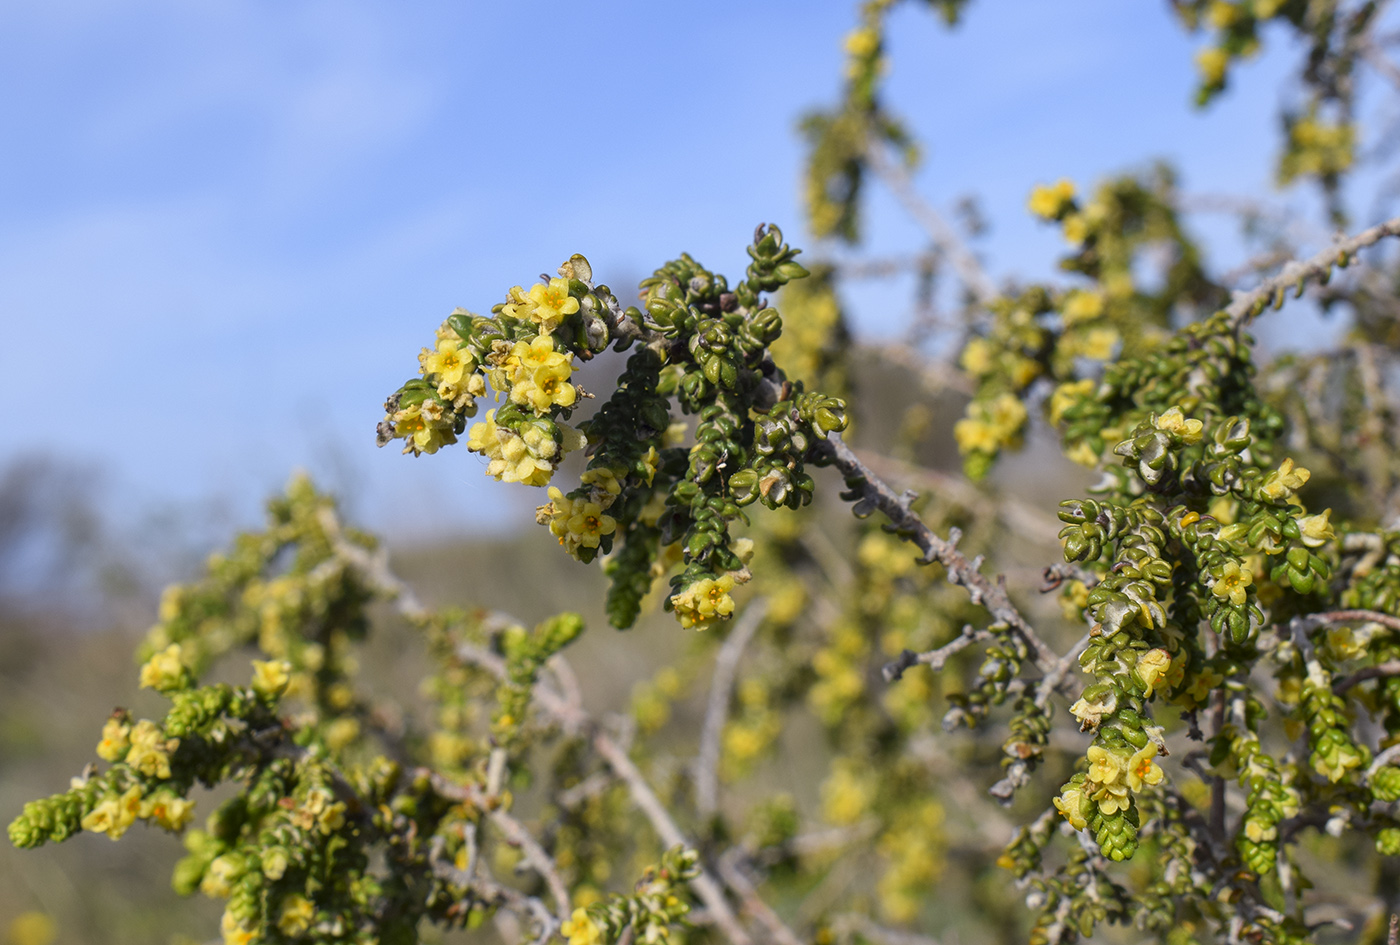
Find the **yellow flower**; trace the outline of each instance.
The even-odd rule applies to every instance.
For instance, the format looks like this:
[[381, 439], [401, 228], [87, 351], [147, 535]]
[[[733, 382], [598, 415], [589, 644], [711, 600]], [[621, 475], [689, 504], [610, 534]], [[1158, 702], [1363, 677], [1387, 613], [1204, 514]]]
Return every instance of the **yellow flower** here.
[[529, 312], [529, 317], [539, 325], [541, 333], [546, 336], [556, 328], [568, 316], [577, 312], [580, 306], [579, 301], [569, 295], [569, 282], [562, 278], [551, 278], [547, 286], [543, 284], [536, 284], [529, 290], [528, 299], [534, 306]]
[[154, 723], [149, 720], [140, 720], [130, 733], [130, 747], [125, 759], [128, 765], [149, 777], [169, 778], [171, 774], [168, 755], [178, 747], [180, 740], [175, 738], [165, 739], [163, 731]]
[[1114, 348], [1118, 343], [1120, 334], [1113, 328], [1102, 327], [1090, 329], [1085, 335], [1081, 345], [1081, 352], [1085, 357], [1095, 360], [1107, 360], [1112, 356]]
[[224, 945], [250, 945], [257, 940], [256, 932], [245, 927], [234, 917], [232, 913], [226, 910], [221, 918], [221, 930]]
[[1136, 675], [1150, 691], [1165, 688], [1167, 682], [1166, 675], [1172, 664], [1171, 656], [1165, 649], [1155, 648], [1148, 651], [1140, 657], [1135, 668]]
[[1129, 758], [1123, 752], [1107, 750], [1098, 745], [1091, 745], [1086, 752], [1090, 765], [1088, 780], [1098, 785], [1109, 785], [1118, 781], [1128, 768]]
[[1239, 6], [1222, 0], [1213, 0], [1206, 12], [1206, 20], [1211, 27], [1218, 30], [1226, 30], [1244, 17], [1244, 11]]
[[560, 933], [567, 938], [567, 945], [604, 945], [604, 933], [602, 928], [589, 917], [585, 909], [579, 908], [574, 910], [569, 920], [563, 923], [560, 929]]
[[80, 825], [85, 830], [96, 833], [105, 833], [113, 840], [119, 839], [140, 815], [142, 804], [141, 790], [139, 786], [133, 786], [121, 795], [109, 794], [81, 820]]
[[597, 548], [602, 536], [613, 534], [616, 529], [616, 521], [604, 513], [598, 504], [591, 502], [573, 503], [572, 514], [567, 523], [567, 527], [572, 536], [576, 536], [578, 543], [584, 547]]
[[1211, 589], [1215, 596], [1223, 599], [1228, 598], [1232, 605], [1238, 607], [1245, 603], [1247, 597], [1246, 588], [1253, 583], [1253, 573], [1248, 569], [1242, 569], [1236, 561], [1227, 561], [1223, 567], [1221, 574], [1215, 581]]
[[1062, 220], [1062, 233], [1067, 242], [1075, 245], [1085, 242], [1090, 232], [1089, 222], [1083, 214], [1071, 213]]
[[1104, 296], [1097, 292], [1076, 290], [1068, 294], [1061, 309], [1061, 314], [1064, 326], [1069, 327], [1081, 322], [1097, 318], [1104, 312]]
[[1317, 548], [1336, 537], [1330, 521], [1331, 508], [1317, 514], [1298, 518], [1298, 525], [1301, 533], [1300, 539], [1305, 546], [1311, 548]]
[[1092, 794], [1091, 799], [1097, 803], [1101, 813], [1107, 816], [1111, 816], [1117, 812], [1127, 810], [1131, 803], [1128, 787], [1124, 782], [1110, 785], [1102, 785]]
[[727, 618], [733, 613], [735, 605], [729, 594], [735, 583], [733, 575], [725, 574], [716, 579], [706, 578], [691, 585], [669, 600], [683, 628], [694, 627], [697, 631], [708, 629], [720, 620]]
[[1110, 715], [1117, 709], [1117, 697], [1115, 692], [1110, 688], [1105, 695], [1092, 701], [1086, 699], [1082, 697], [1070, 707], [1070, 712], [1080, 723], [1081, 731], [1091, 731], [1097, 728], [1105, 715]]
[[523, 320], [530, 318], [536, 303], [528, 297], [524, 289], [520, 286], [514, 286], [507, 292], [507, 301], [502, 310], [502, 314], [508, 317]]
[[447, 338], [438, 341], [435, 351], [424, 347], [419, 355], [420, 371], [423, 375], [437, 375], [440, 383], [456, 386], [461, 384], [465, 375], [475, 369], [475, 358], [470, 350], [459, 347], [459, 342]]
[[265, 698], [273, 698], [284, 691], [290, 680], [291, 664], [283, 660], [273, 660], [267, 661], [253, 660], [252, 664], [254, 671], [252, 685], [253, 690]]
[[837, 825], [853, 824], [867, 813], [874, 798], [874, 787], [855, 763], [839, 760], [831, 774], [821, 787], [823, 813], [828, 822]]
[[1052, 185], [1042, 185], [1034, 188], [1028, 202], [1028, 208], [1032, 214], [1047, 220], [1055, 218], [1074, 201], [1075, 191], [1073, 183], [1066, 179], [1062, 179]]
[[1019, 432], [1027, 419], [1027, 412], [1021, 400], [1011, 393], [1001, 393], [988, 405], [987, 414], [989, 422], [1003, 443], [1010, 443]]
[[1186, 419], [1180, 407], [1174, 406], [1159, 416], [1155, 417], [1154, 424], [1158, 429], [1178, 435], [1186, 445], [1194, 445], [1202, 440], [1203, 432], [1203, 421], [1196, 419]]
[[1083, 792], [1079, 785], [1067, 784], [1062, 790], [1059, 796], [1055, 797], [1052, 802], [1054, 806], [1066, 819], [1075, 830], [1081, 830], [1087, 828], [1087, 822], [1082, 813]]
[[1066, 457], [1077, 464], [1085, 467], [1092, 468], [1098, 465], [1100, 457], [1087, 440], [1081, 440], [1066, 452]]
[[1164, 777], [1161, 767], [1153, 760], [1158, 752], [1158, 746], [1149, 741], [1144, 747], [1136, 752], [1130, 760], [1126, 773], [1128, 786], [1133, 792], [1141, 791], [1144, 785], [1157, 785]]
[[142, 819], [153, 821], [162, 828], [172, 832], [177, 832], [183, 829], [193, 817], [195, 806], [194, 802], [168, 791], [162, 790], [153, 794], [141, 804], [139, 815]]
[[1226, 51], [1217, 47], [1209, 47], [1199, 51], [1195, 57], [1196, 64], [1206, 85], [1215, 86], [1223, 83], [1229, 62], [1229, 57]]
[[969, 340], [962, 352], [960, 359], [962, 366], [968, 373], [979, 377], [988, 374], [992, 371], [994, 363], [993, 357], [994, 351], [992, 344], [986, 338], [974, 338]]
[[172, 643], [163, 650], [155, 654], [141, 668], [139, 681], [141, 688], [152, 688], [159, 692], [164, 692], [180, 688], [184, 680], [185, 671], [181, 661], [181, 649], [179, 643]]
[[954, 425], [954, 433], [960, 452], [965, 454], [974, 452], [993, 453], [998, 451], [1000, 442], [995, 430], [987, 424], [971, 418], [962, 418]]
[[592, 486], [591, 497], [602, 509], [608, 508], [620, 493], [622, 488], [622, 484], [616, 472], [608, 467], [595, 467], [587, 470], [581, 475], [581, 484]]
[[292, 937], [302, 936], [310, 926], [315, 914], [314, 906], [307, 898], [295, 893], [286, 896], [282, 901], [277, 927], [282, 934]]
[[120, 760], [130, 745], [129, 737], [131, 729], [124, 712], [109, 718], [104, 725], [102, 733], [102, 738], [96, 750], [99, 757], [111, 763]]
[[880, 41], [878, 33], [870, 27], [862, 27], [854, 30], [845, 36], [844, 47], [849, 55], [858, 58], [866, 58], [872, 55], [878, 50]]
[[398, 409], [390, 418], [397, 435], [405, 440], [404, 452], [419, 455], [426, 453], [431, 455], [443, 446], [457, 441], [442, 403], [430, 399]]

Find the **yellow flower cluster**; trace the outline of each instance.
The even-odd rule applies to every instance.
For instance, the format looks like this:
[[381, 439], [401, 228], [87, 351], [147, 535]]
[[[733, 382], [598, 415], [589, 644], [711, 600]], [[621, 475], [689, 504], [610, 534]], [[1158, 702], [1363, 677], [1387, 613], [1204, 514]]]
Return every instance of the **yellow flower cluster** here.
[[280, 932], [290, 937], [296, 937], [305, 933], [310, 926], [315, 914], [314, 906], [307, 898], [293, 892], [283, 899], [277, 925]]
[[[616, 494], [606, 487], [594, 491], [595, 496], [600, 491], [609, 498], [606, 504], [584, 498], [570, 500], [556, 487], [549, 487], [550, 502], [537, 508], [536, 522], [548, 525], [551, 532], [570, 555], [578, 557], [580, 548], [597, 548], [602, 537], [615, 533], [617, 521], [603, 512]], [[606, 486], [617, 486], [617, 481], [610, 473]]]
[[1002, 393], [989, 402], [974, 402], [969, 408], [969, 415], [955, 423], [954, 432], [960, 451], [965, 454], [975, 452], [995, 454], [1003, 447], [1014, 445], [1019, 437], [1027, 417], [1026, 409], [1020, 400], [1010, 393]]
[[318, 828], [324, 833], [332, 833], [344, 825], [346, 808], [343, 802], [333, 800], [333, 795], [327, 789], [318, 787], [309, 791], [305, 800], [296, 810], [292, 817], [293, 824], [308, 831]]
[[450, 327], [445, 326], [439, 331], [435, 349], [423, 348], [419, 355], [420, 373], [426, 376], [436, 376], [438, 395], [458, 412], [471, 416], [475, 409], [474, 399], [485, 394], [485, 380], [477, 371], [478, 364], [472, 350], [462, 346], [462, 341]]
[[1062, 179], [1051, 185], [1041, 185], [1034, 188], [1028, 202], [1028, 208], [1032, 214], [1046, 220], [1055, 219], [1072, 206], [1075, 196], [1075, 188], [1072, 182], [1067, 179]]
[[152, 688], [159, 692], [165, 692], [179, 688], [186, 680], [184, 667], [181, 661], [181, 649], [179, 643], [172, 643], [163, 650], [152, 656], [141, 668], [139, 680], [140, 688]]
[[1090, 764], [1088, 773], [1081, 784], [1069, 783], [1053, 801], [1054, 805], [1075, 829], [1083, 829], [1088, 825], [1083, 812], [1085, 800], [1096, 805], [1103, 815], [1109, 816], [1128, 809], [1131, 803], [1131, 793], [1140, 792], [1144, 786], [1158, 784], [1163, 778], [1163, 771], [1154, 760], [1158, 752], [1158, 746], [1150, 741], [1135, 753], [1126, 748], [1107, 749], [1099, 745], [1090, 746], [1087, 753]]
[[453, 426], [453, 419], [442, 403], [430, 398], [400, 408], [391, 415], [390, 419], [398, 436], [405, 439], [404, 453], [433, 454], [442, 447], [457, 442]]
[[140, 720], [129, 733], [129, 746], [124, 760], [132, 768], [149, 777], [168, 779], [171, 775], [169, 755], [179, 747], [179, 738], [165, 738], [161, 728], [149, 720]]
[[507, 303], [502, 310], [503, 314], [512, 318], [534, 321], [539, 327], [541, 335], [550, 335], [565, 318], [579, 311], [580, 302], [569, 295], [569, 282], [563, 278], [551, 278], [547, 284], [536, 284], [527, 292], [518, 285], [509, 290]]
[[557, 424], [564, 435], [558, 444], [543, 426], [527, 423], [521, 433], [495, 423], [496, 410], [487, 411], [484, 421], [473, 424], [468, 434], [468, 449], [484, 454], [490, 460], [486, 472], [500, 481], [521, 483], [533, 486], [547, 486], [561, 456], [584, 445], [583, 436], [563, 423]]
[[81, 821], [82, 828], [90, 832], [107, 834], [113, 840], [119, 839], [136, 820], [141, 819], [151, 822], [171, 832], [179, 832], [193, 819], [194, 803], [167, 790], [158, 790], [148, 797], [143, 797], [140, 786], [132, 786], [120, 795], [112, 793], [103, 798]]
[[708, 629], [720, 620], [728, 618], [734, 612], [735, 604], [729, 592], [736, 586], [733, 574], [725, 574], [715, 579], [706, 578], [687, 587], [680, 593], [670, 598], [670, 602], [683, 628], [694, 628], [698, 631]]
[[494, 389], [507, 393], [511, 402], [531, 409], [539, 416], [547, 415], [555, 406], [567, 408], [575, 404], [578, 396], [576, 388], [569, 381], [573, 371], [573, 354], [556, 351], [553, 338], [545, 333], [528, 342], [520, 340], [507, 348], [504, 342], [498, 342], [498, 348], [487, 359], [490, 366], [488, 374]]
[[129, 748], [131, 728], [128, 718], [124, 711], [118, 711], [104, 724], [101, 740], [96, 749], [96, 754], [105, 761], [114, 762], [121, 760]]
[[221, 931], [224, 945], [250, 945], [258, 940], [256, 932], [245, 927], [231, 912], [226, 910], [221, 918]]

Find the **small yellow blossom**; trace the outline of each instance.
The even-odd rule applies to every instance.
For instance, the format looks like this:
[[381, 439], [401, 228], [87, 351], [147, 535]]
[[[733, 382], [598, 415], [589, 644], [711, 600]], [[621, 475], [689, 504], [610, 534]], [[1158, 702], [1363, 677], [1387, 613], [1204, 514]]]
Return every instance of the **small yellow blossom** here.
[[1067, 242], [1073, 245], [1082, 244], [1088, 237], [1090, 230], [1089, 222], [1083, 214], [1071, 213], [1062, 220], [1062, 233]]
[[1223, 567], [1221, 574], [1215, 581], [1211, 589], [1215, 596], [1224, 599], [1228, 598], [1231, 604], [1236, 607], [1242, 606], [1247, 598], [1246, 588], [1253, 583], [1253, 574], [1251, 570], [1242, 567], [1236, 561], [1227, 561]]
[[1087, 440], [1081, 440], [1066, 452], [1066, 458], [1079, 465], [1092, 469], [1098, 465], [1100, 457]]
[[1081, 731], [1091, 731], [1097, 728], [1105, 715], [1110, 715], [1117, 709], [1117, 697], [1115, 692], [1110, 688], [1106, 694], [1094, 700], [1089, 700], [1082, 697], [1070, 707], [1070, 712], [1080, 723]]
[[1226, 51], [1217, 47], [1209, 47], [1199, 51], [1194, 58], [1205, 84], [1209, 86], [1216, 86], [1223, 83], [1229, 63], [1229, 57]]
[[1031, 213], [1044, 219], [1054, 219], [1074, 201], [1075, 189], [1073, 183], [1065, 178], [1052, 185], [1042, 185], [1034, 188], [1028, 202], [1028, 207]]
[[560, 929], [560, 933], [567, 938], [567, 945], [604, 945], [604, 930], [589, 917], [585, 909], [579, 908], [574, 910], [569, 920], [563, 923]]
[[857, 765], [848, 761], [841, 761], [836, 764], [831, 774], [821, 787], [823, 814], [827, 821], [835, 825], [846, 825], [854, 823], [868, 813], [875, 798], [874, 786]]
[[994, 428], [981, 421], [970, 418], [962, 418], [954, 425], [954, 433], [960, 452], [965, 454], [976, 452], [993, 453], [998, 452], [1000, 441]]
[[127, 750], [130, 744], [129, 736], [131, 731], [131, 727], [124, 713], [115, 714], [104, 723], [101, 740], [96, 750], [99, 757], [106, 761], [113, 762], [120, 760]]
[[459, 342], [448, 339], [438, 340], [436, 350], [422, 349], [419, 356], [420, 372], [424, 375], [437, 375], [439, 382], [455, 386], [461, 385], [465, 376], [475, 368], [475, 357], [470, 350], [459, 346]]
[[1131, 804], [1131, 799], [1127, 783], [1120, 783], [1099, 785], [1090, 798], [1098, 805], [1100, 812], [1104, 815], [1109, 816], [1128, 809]]
[[1241, 6], [1222, 0], [1212, 0], [1206, 11], [1206, 21], [1212, 28], [1223, 31], [1228, 29], [1244, 17], [1244, 11]]
[[221, 920], [221, 930], [224, 945], [252, 945], [258, 938], [256, 932], [245, 927], [235, 918], [231, 912], [225, 911]]
[[1203, 422], [1198, 419], [1186, 419], [1180, 407], [1174, 406], [1159, 416], [1155, 417], [1154, 424], [1159, 430], [1176, 434], [1187, 445], [1194, 445], [1202, 440], [1203, 432]]
[[185, 680], [185, 670], [181, 660], [181, 646], [177, 643], [173, 643], [151, 657], [141, 668], [139, 681], [141, 688], [152, 688], [159, 692], [165, 692], [180, 688]]
[[961, 354], [960, 361], [963, 368], [970, 374], [977, 377], [985, 376], [993, 371], [994, 363], [994, 350], [991, 342], [984, 338], [974, 338], [968, 341]]
[[592, 486], [591, 495], [592, 500], [604, 509], [608, 508], [620, 493], [622, 488], [622, 482], [617, 472], [607, 467], [596, 467], [585, 470], [580, 481], [584, 485]]
[[1312, 476], [1309, 470], [1295, 465], [1293, 459], [1284, 459], [1273, 472], [1269, 473], [1259, 491], [1269, 498], [1291, 498]]
[[1113, 328], [1102, 327], [1091, 329], [1085, 334], [1080, 349], [1084, 356], [1093, 360], [1106, 360], [1112, 357], [1113, 352], [1120, 339], [1119, 333]]
[[697, 631], [708, 629], [720, 620], [727, 618], [733, 613], [735, 605], [729, 593], [735, 585], [734, 576], [725, 574], [716, 579], [705, 578], [686, 588], [680, 593], [670, 598], [670, 602], [683, 628], [694, 627]]
[[1059, 796], [1055, 797], [1052, 802], [1054, 806], [1066, 819], [1075, 830], [1081, 830], [1087, 828], [1087, 822], [1082, 813], [1083, 791], [1079, 786], [1070, 784], [1064, 787]]
[[142, 795], [140, 786], [131, 786], [121, 795], [109, 794], [91, 811], [81, 819], [80, 825], [85, 830], [96, 833], [105, 833], [113, 840], [119, 839], [136, 820], [140, 816], [142, 805]]
[[285, 690], [290, 680], [291, 664], [283, 660], [273, 660], [267, 661], [253, 660], [252, 665], [254, 670], [252, 684], [254, 691], [265, 698], [275, 697]]
[[169, 756], [179, 745], [179, 739], [173, 738], [166, 739], [162, 730], [154, 723], [149, 720], [140, 720], [130, 732], [130, 747], [125, 759], [126, 763], [148, 777], [169, 778], [171, 774]]
[[314, 906], [307, 898], [293, 892], [283, 899], [277, 923], [278, 931], [292, 938], [303, 935], [310, 926], [315, 914]]
[[880, 39], [877, 31], [869, 27], [862, 27], [854, 30], [845, 36], [844, 47], [849, 55], [859, 58], [866, 58], [874, 54], [879, 48]]
[[245, 872], [245, 865], [241, 857], [226, 854], [215, 858], [210, 864], [200, 884], [200, 891], [212, 898], [226, 898], [231, 894], [233, 885]]
[[1301, 532], [1300, 539], [1307, 548], [1318, 548], [1335, 538], [1335, 533], [1330, 522], [1331, 508], [1320, 513], [1299, 518], [1297, 523]]
[[538, 324], [543, 335], [548, 335], [568, 316], [578, 312], [580, 305], [579, 300], [569, 296], [569, 282], [562, 278], [550, 278], [548, 285], [536, 284], [529, 290], [528, 297], [533, 306], [529, 313], [529, 317]]
[[1098, 745], [1091, 745], [1086, 752], [1090, 763], [1088, 779], [1098, 785], [1115, 784], [1128, 768], [1129, 757], [1121, 752], [1108, 750]]
[[1079, 323], [1097, 318], [1104, 313], [1104, 296], [1099, 292], [1076, 290], [1068, 294], [1061, 309], [1061, 314], [1064, 326], [1069, 327]]
[[177, 832], [183, 829], [194, 816], [195, 803], [167, 790], [161, 790], [146, 798], [140, 807], [139, 816], [171, 832]]
[[1130, 760], [1126, 773], [1127, 786], [1134, 792], [1141, 791], [1144, 785], [1155, 785], [1161, 782], [1164, 776], [1162, 769], [1153, 759], [1159, 751], [1156, 744], [1149, 742], [1134, 754]]
[[584, 547], [597, 548], [602, 537], [614, 533], [616, 529], [616, 521], [604, 513], [598, 504], [591, 502], [573, 503], [572, 512], [566, 526], [571, 535], [576, 537], [577, 543]]
[[1167, 684], [1166, 676], [1172, 664], [1172, 659], [1170, 655], [1165, 649], [1155, 648], [1148, 651], [1140, 657], [1135, 668], [1135, 673], [1150, 692], [1164, 688]]

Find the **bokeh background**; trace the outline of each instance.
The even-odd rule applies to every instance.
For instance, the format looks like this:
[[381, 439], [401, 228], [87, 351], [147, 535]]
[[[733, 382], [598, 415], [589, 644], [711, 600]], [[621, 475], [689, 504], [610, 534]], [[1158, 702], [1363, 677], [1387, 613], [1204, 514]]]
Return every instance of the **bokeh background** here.
[[[722, 271], [739, 272], [754, 224], [774, 221], [814, 259], [852, 259], [852, 252], [812, 243], [802, 231], [799, 116], [838, 95], [842, 38], [856, 20], [848, 2], [258, 2], [254, 0], [5, 0], [0, 6], [0, 393], [6, 412], [0, 449], [0, 814], [8, 821], [24, 798], [61, 789], [89, 758], [99, 719], [135, 685], [130, 643], [151, 620], [160, 584], [193, 574], [214, 544], [258, 520], [261, 501], [299, 467], [341, 496], [355, 521], [390, 537], [406, 561], [431, 546], [422, 573], [447, 595], [489, 595], [493, 570], [548, 536], [514, 537], [538, 496], [490, 481], [465, 448], [415, 459], [373, 445], [383, 398], [417, 370], [416, 353], [455, 305], [485, 313], [506, 291], [581, 251], [618, 293], [682, 250]], [[1272, 187], [1279, 89], [1300, 53], [1280, 35], [1207, 111], [1193, 108], [1195, 45], [1160, 2], [985, 0], [953, 31], [919, 9], [896, 15], [889, 99], [926, 145], [917, 180], [927, 200], [946, 210], [973, 196], [989, 229], [974, 245], [994, 276], [1040, 277], [1052, 272], [1059, 238], [1024, 211], [1032, 185], [1065, 176], [1081, 183], [1167, 159], [1203, 208], [1222, 195], [1306, 210], [1310, 197]], [[0, 852], [0, 930], [15, 945], [39, 945], [47, 930], [33, 913], [59, 915], [59, 941], [162, 942], [179, 920], [164, 881], [178, 842], [154, 835], [116, 846], [94, 836], [20, 858]], [[914, 301], [911, 280], [850, 283], [846, 300], [861, 344], [900, 345]], [[866, 256], [908, 252], [926, 242], [888, 195], [872, 187]], [[1318, 343], [1341, 325], [1295, 310], [1271, 325], [1270, 345]], [[1243, 247], [1229, 218], [1200, 213], [1194, 231], [1228, 260]], [[1383, 193], [1387, 182], [1363, 170], [1351, 185]]]

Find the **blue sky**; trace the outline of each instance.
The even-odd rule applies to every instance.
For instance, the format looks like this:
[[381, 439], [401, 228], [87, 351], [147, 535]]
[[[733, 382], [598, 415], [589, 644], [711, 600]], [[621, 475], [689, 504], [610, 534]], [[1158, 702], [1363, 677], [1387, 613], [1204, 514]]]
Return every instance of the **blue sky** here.
[[[853, 6], [844, 3], [266, 2], [155, 0], [7, 0], [0, 16], [0, 395], [12, 406], [0, 461], [40, 449], [99, 470], [103, 496], [130, 514], [168, 504], [223, 500], [244, 521], [296, 466], [350, 491], [363, 522], [396, 535], [494, 526], [538, 497], [485, 479], [478, 458], [459, 448], [416, 460], [373, 447], [382, 399], [416, 370], [415, 354], [454, 305], [484, 312], [513, 286], [583, 251], [606, 280], [634, 279], [684, 249], [718, 269], [742, 270], [744, 245], [757, 221], [778, 221], [800, 246], [798, 114], [835, 97]], [[994, 229], [982, 247], [993, 273], [1049, 273], [1058, 245], [1023, 210], [1030, 186], [1063, 175], [1084, 182], [1164, 156], [1178, 163], [1187, 190], [1297, 200], [1269, 189], [1280, 82], [1298, 55], [1284, 43], [1240, 72], [1232, 93], [1204, 114], [1191, 107], [1193, 38], [1171, 21], [1165, 2], [978, 0], [955, 32], [914, 8], [898, 13], [890, 98], [927, 144], [918, 182], [936, 206], [976, 193]], [[894, 335], [909, 307], [904, 291], [865, 285], [852, 294], [862, 334]], [[922, 241], [885, 195], [872, 199], [871, 252], [909, 251]]]

